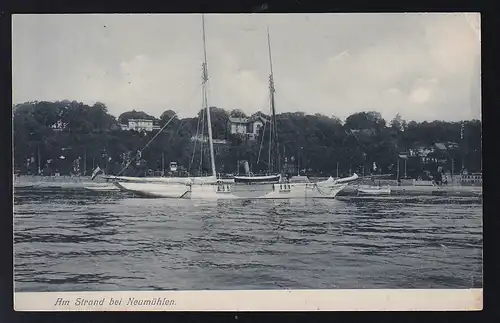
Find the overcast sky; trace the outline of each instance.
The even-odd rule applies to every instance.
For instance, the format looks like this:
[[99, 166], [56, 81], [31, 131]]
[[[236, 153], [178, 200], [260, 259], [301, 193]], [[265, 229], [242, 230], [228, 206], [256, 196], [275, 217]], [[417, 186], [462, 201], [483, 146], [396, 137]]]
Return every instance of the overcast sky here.
[[[344, 119], [354, 112], [374, 110], [380, 112], [388, 122], [399, 112], [406, 120], [456, 120], [480, 118], [480, 39], [473, 27], [479, 27], [479, 15], [469, 13], [470, 23], [464, 14], [393, 14], [299, 14], [205, 15], [208, 67], [210, 79], [209, 104], [229, 110], [238, 108], [249, 114], [258, 111], [269, 112], [268, 76], [269, 69], [266, 26], [270, 28], [276, 96], [276, 112], [302, 111], [310, 114], [319, 113]], [[182, 117], [194, 115], [201, 107], [201, 65], [203, 58], [201, 15], [17, 15], [13, 16], [13, 102], [70, 99], [90, 104], [103, 101], [114, 116], [132, 109], [144, 111], [157, 117], [165, 110], [172, 109]]]

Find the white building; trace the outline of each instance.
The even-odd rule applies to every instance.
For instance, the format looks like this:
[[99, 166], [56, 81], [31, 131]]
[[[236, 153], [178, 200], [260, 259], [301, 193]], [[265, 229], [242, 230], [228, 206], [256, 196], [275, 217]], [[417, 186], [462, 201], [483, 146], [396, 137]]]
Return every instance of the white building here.
[[259, 131], [264, 125], [268, 120], [261, 116], [254, 116], [249, 118], [232, 118], [234, 117], [229, 118], [229, 128], [231, 134], [239, 134], [244, 135], [250, 139], [255, 139], [259, 133]]
[[144, 131], [148, 131], [150, 132], [154, 130], [158, 130], [161, 128], [157, 125], [155, 125], [153, 120], [143, 119], [129, 119], [127, 124], [122, 124], [120, 125], [122, 130], [127, 130]]
[[[191, 139], [192, 142], [196, 141], [206, 143], [208, 143], [208, 136], [203, 136], [199, 135], [197, 136], [192, 136]], [[219, 144], [223, 145], [227, 144], [227, 140], [219, 139], [215, 139], [215, 137], [212, 141], [214, 145], [218, 145]]]
[[482, 173], [474, 173], [470, 174], [466, 171], [465, 171], [459, 176], [459, 180], [462, 185], [482, 185]]
[[56, 123], [51, 126], [51, 128], [55, 131], [61, 131], [66, 128], [67, 124], [62, 122], [62, 120], [58, 120]]

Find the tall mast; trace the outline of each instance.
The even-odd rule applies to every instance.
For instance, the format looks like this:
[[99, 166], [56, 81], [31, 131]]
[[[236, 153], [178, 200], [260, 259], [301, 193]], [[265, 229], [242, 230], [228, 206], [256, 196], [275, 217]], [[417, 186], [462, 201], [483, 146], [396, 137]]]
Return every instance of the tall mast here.
[[86, 176], [86, 168], [87, 170], [86, 164], [87, 156], [86, 151], [86, 147], [84, 147], [84, 158], [83, 165], [84, 163], [83, 175]]
[[160, 176], [164, 176], [165, 172], [164, 159], [164, 153], [162, 150], [162, 161], [161, 159], [162, 163], [162, 170], [161, 174], [163, 174]]
[[206, 112], [207, 118], [207, 122], [209, 141], [210, 154], [212, 173], [213, 176], [216, 176], [215, 160], [214, 155], [213, 143], [211, 121], [210, 110], [208, 105], [207, 90], [208, 77], [207, 60], [206, 44], [204, 15], [202, 13], [202, 23], [203, 45], [204, 52], [203, 73], [202, 79], [203, 81], [202, 85], [203, 97], [203, 102]]
[[41, 160], [40, 147], [38, 147], [38, 152], [37, 150], [38, 154], [37, 158], [38, 166], [38, 175], [42, 174], [41, 173]]
[[278, 143], [277, 136], [276, 116], [275, 103], [275, 92], [273, 72], [272, 65], [272, 59], [271, 46], [269, 28], [267, 25], [268, 47], [270, 70], [269, 83], [270, 97], [271, 111], [272, 115], [270, 131], [271, 138], [270, 147], [272, 141], [273, 147], [273, 156], [275, 160], [271, 161], [271, 167], [276, 163], [278, 173], [281, 173], [281, 161]]

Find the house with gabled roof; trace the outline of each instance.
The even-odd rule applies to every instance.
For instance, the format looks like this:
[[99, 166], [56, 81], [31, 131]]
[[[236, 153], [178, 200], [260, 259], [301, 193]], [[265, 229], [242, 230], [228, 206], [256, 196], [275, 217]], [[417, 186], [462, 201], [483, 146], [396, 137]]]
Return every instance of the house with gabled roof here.
[[242, 135], [251, 140], [256, 139], [259, 133], [260, 129], [264, 127], [264, 126], [269, 120], [264, 117], [265, 116], [259, 115], [255, 115], [251, 117], [242, 118], [230, 117], [228, 122], [228, 126], [231, 134], [238, 134]]

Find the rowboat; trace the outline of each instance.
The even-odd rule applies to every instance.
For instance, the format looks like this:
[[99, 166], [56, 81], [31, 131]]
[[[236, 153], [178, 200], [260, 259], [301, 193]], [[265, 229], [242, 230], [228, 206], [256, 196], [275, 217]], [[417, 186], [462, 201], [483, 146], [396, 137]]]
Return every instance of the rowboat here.
[[391, 191], [390, 187], [372, 186], [365, 186], [363, 187], [358, 187], [357, 190], [357, 194], [360, 195], [390, 195]]

